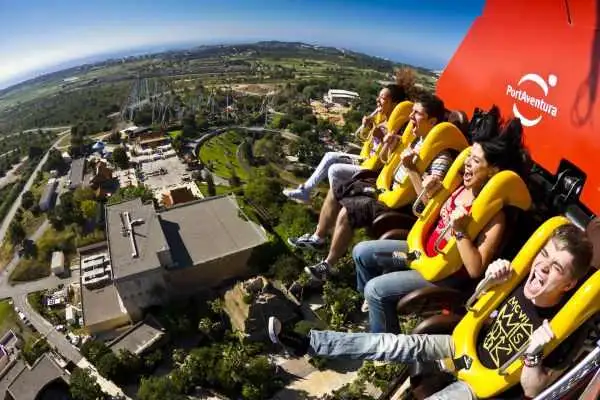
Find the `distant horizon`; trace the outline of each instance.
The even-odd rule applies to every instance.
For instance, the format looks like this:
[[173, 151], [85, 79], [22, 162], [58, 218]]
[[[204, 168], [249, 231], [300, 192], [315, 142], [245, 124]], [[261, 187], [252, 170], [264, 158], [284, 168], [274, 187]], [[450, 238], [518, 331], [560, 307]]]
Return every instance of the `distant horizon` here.
[[58, 2], [39, 0], [1, 1], [3, 18], [0, 27], [0, 37], [7, 39], [0, 41], [0, 87], [6, 88], [39, 76], [73, 66], [80, 60], [101, 60], [102, 55], [128, 52], [137, 53], [139, 49], [171, 48], [187, 44], [226, 44], [272, 40], [284, 42], [300, 42], [347, 49], [399, 62], [436, 69], [446, 65], [475, 19], [482, 13], [485, 0], [462, 0], [458, 3], [444, 0], [423, 0], [416, 2], [349, 0], [306, 0], [300, 1], [260, 0], [229, 0], [223, 3], [206, 0], [174, 0], [167, 3], [148, 0], [109, 0], [86, 2], [78, 0], [62, 0]]
[[312, 43], [300, 40], [279, 40], [274, 38], [270, 39], [265, 38], [258, 40], [225, 40], [221, 41], [217, 40], [205, 42], [188, 42], [148, 45], [141, 46], [134, 48], [126, 48], [114, 50], [66, 60], [57, 64], [24, 73], [16, 76], [9, 81], [0, 81], [0, 92], [28, 82], [44, 76], [75, 68], [86, 65], [102, 63], [112, 59], [132, 57], [138, 57], [146, 55], [163, 53], [171, 51], [182, 51], [203, 46], [217, 46], [222, 45], [229, 46], [245, 44], [254, 44], [262, 42], [301, 43], [315, 46], [337, 48], [364, 54], [369, 56], [386, 60], [395, 63], [409, 64], [416, 67], [425, 68], [431, 70], [439, 70], [445, 68], [445, 65], [425, 65], [404, 60], [393, 59], [384, 55], [371, 54], [361, 50], [347, 47], [320, 43]]

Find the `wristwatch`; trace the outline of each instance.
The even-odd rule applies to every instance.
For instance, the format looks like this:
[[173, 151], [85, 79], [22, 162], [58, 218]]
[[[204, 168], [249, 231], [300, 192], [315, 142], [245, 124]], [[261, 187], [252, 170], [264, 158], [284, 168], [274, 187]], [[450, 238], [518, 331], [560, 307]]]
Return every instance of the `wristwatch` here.
[[465, 238], [466, 236], [464, 232], [460, 231], [456, 231], [455, 230], [454, 235], [457, 241]]
[[530, 354], [526, 353], [523, 356], [523, 362], [526, 367], [533, 368], [538, 366], [542, 360], [541, 353], [534, 353]]

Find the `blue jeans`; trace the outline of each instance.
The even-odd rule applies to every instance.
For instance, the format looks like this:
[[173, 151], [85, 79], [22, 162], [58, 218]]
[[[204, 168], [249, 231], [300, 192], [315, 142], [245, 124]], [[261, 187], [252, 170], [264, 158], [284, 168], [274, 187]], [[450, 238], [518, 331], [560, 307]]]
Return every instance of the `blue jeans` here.
[[[454, 344], [450, 335], [397, 335], [389, 333], [353, 333], [310, 330], [310, 354], [333, 358], [340, 357], [351, 359], [389, 361], [403, 363], [412, 363], [416, 361], [431, 361], [454, 358]], [[452, 400], [456, 399], [475, 400], [476, 398], [466, 383], [457, 381], [438, 392], [428, 398], [432, 400]]]
[[357, 172], [361, 170], [361, 167], [357, 164], [359, 156], [353, 154], [338, 152], [326, 152], [312, 174], [303, 185], [306, 191], [311, 191], [322, 181], [328, 176], [331, 188], [334, 182], [344, 181], [349, 179]]
[[391, 254], [395, 251], [406, 252], [408, 248], [405, 241], [393, 240], [373, 240], [359, 243], [354, 248], [352, 254], [356, 269], [357, 281], [357, 290], [363, 294], [369, 306], [369, 317], [370, 331], [374, 333], [388, 332], [393, 333], [399, 333], [399, 326], [396, 308], [397, 302], [408, 293], [421, 288], [435, 285], [426, 280], [416, 271], [410, 270], [403, 259], [399, 258], [392, 259]]

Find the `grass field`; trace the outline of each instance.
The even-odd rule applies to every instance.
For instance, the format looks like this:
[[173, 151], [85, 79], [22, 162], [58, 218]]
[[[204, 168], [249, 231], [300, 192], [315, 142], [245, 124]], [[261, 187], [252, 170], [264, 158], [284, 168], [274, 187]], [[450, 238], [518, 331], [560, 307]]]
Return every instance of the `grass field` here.
[[24, 340], [31, 336], [33, 336], [33, 332], [22, 324], [9, 300], [2, 300], [0, 303], [0, 334], [3, 334], [10, 329], [11, 329], [17, 333], [22, 335]]
[[170, 139], [175, 139], [182, 136], [183, 132], [182, 130], [174, 130], [176, 131], [172, 131], [168, 132], [168, 135], [172, 138]]
[[212, 166], [212, 171], [217, 175], [226, 179], [230, 178], [233, 170], [238, 177], [244, 181], [248, 179], [248, 174], [240, 164], [237, 158], [237, 147], [242, 141], [242, 135], [234, 131], [228, 131], [228, 132], [212, 138], [203, 145], [200, 151], [200, 159], [205, 165]]
[[[215, 187], [217, 196], [225, 194], [227, 194], [238, 191], [239, 189], [229, 187], [221, 185], [216, 185]], [[208, 185], [205, 183], [197, 182], [199, 183], [196, 183], [201, 192], [205, 197], [209, 197], [208, 192]]]

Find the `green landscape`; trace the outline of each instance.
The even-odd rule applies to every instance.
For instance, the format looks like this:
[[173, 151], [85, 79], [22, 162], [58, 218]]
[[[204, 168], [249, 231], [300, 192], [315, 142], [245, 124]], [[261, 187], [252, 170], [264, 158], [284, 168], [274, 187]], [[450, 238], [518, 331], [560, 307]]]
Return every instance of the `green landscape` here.
[[[73, 158], [91, 153], [91, 145], [99, 138], [111, 145], [112, 162], [120, 170], [136, 167], [140, 177], [142, 167], [129, 159], [126, 140], [120, 131], [134, 124], [165, 136], [189, 172], [185, 174], [205, 197], [233, 194], [245, 216], [264, 226], [270, 241], [254, 251], [248, 263], [254, 274], [264, 276], [284, 288], [296, 280], [306, 283], [303, 267], [317, 261], [319, 256], [290, 249], [285, 239], [308, 232], [314, 227], [328, 186], [322, 184], [308, 206], [291, 203], [282, 194], [282, 189], [302, 183], [327, 150], [359, 151], [353, 134], [365, 114], [372, 112], [381, 85], [395, 80], [412, 89], [409, 96], [432, 88], [436, 81], [432, 72], [357, 53], [299, 43], [262, 42], [253, 44], [230, 46], [204, 46], [184, 51], [116, 59], [49, 74], [0, 91], [0, 134], [8, 135], [30, 129], [34, 130], [0, 139], [0, 150], [18, 149], [0, 161], [0, 176], [21, 161], [17, 180], [0, 187], [0, 218], [5, 215], [41, 157], [58, 136], [37, 128], [62, 127], [70, 132], [50, 154], [47, 161], [24, 196], [0, 251], [0, 256], [6, 264], [18, 248], [22, 254], [9, 277], [11, 285], [49, 277], [52, 252], [63, 251], [68, 265], [77, 257], [77, 248], [106, 240], [102, 207], [138, 197], [162, 208], [149, 186], [130, 187], [98, 186], [61, 192], [60, 201], [52, 210], [42, 211], [38, 204], [49, 179], [56, 174], [64, 179], [67, 169], [61, 153], [67, 151]], [[166, 349], [139, 356], [126, 352], [114, 353], [100, 340], [89, 340], [80, 350], [104, 377], [126, 388], [128, 393], [142, 400], [184, 399], [201, 387], [223, 395], [255, 400], [269, 398], [292, 381], [277, 374], [268, 346], [242, 341], [225, 314], [224, 291], [222, 287], [209, 298], [178, 298], [152, 311], [171, 338]], [[355, 271], [349, 254], [339, 264], [340, 278], [326, 284], [318, 294], [325, 305], [314, 314], [318, 321], [302, 320], [290, 327], [301, 333], [313, 327], [361, 331], [365, 316], [358, 311], [362, 300], [355, 288]], [[367, 362], [360, 368], [357, 380], [328, 395], [327, 399], [368, 400], [367, 384], [383, 390], [402, 366], [377, 366]], [[331, 111], [322, 105], [321, 99], [332, 88], [356, 91], [360, 96], [350, 106]], [[73, 398], [85, 399], [76, 393], [97, 393], [99, 387], [86, 373], [76, 370], [71, 381]], [[47, 312], [42, 299], [46, 292], [32, 292], [28, 298], [38, 312], [54, 323], [64, 323], [64, 312]], [[6, 326], [15, 326], [12, 308], [0, 302], [0, 322]], [[334, 364], [315, 357], [309, 362], [317, 370], [325, 370]], [[48, 227], [34, 242], [25, 246], [26, 240], [46, 222]], [[362, 230], [355, 237], [355, 243], [368, 238], [369, 232]], [[28, 353], [31, 359], [46, 347], [35, 348]], [[408, 332], [416, 321], [411, 317], [405, 323]], [[96, 164], [90, 164], [84, 172], [92, 175]]]

